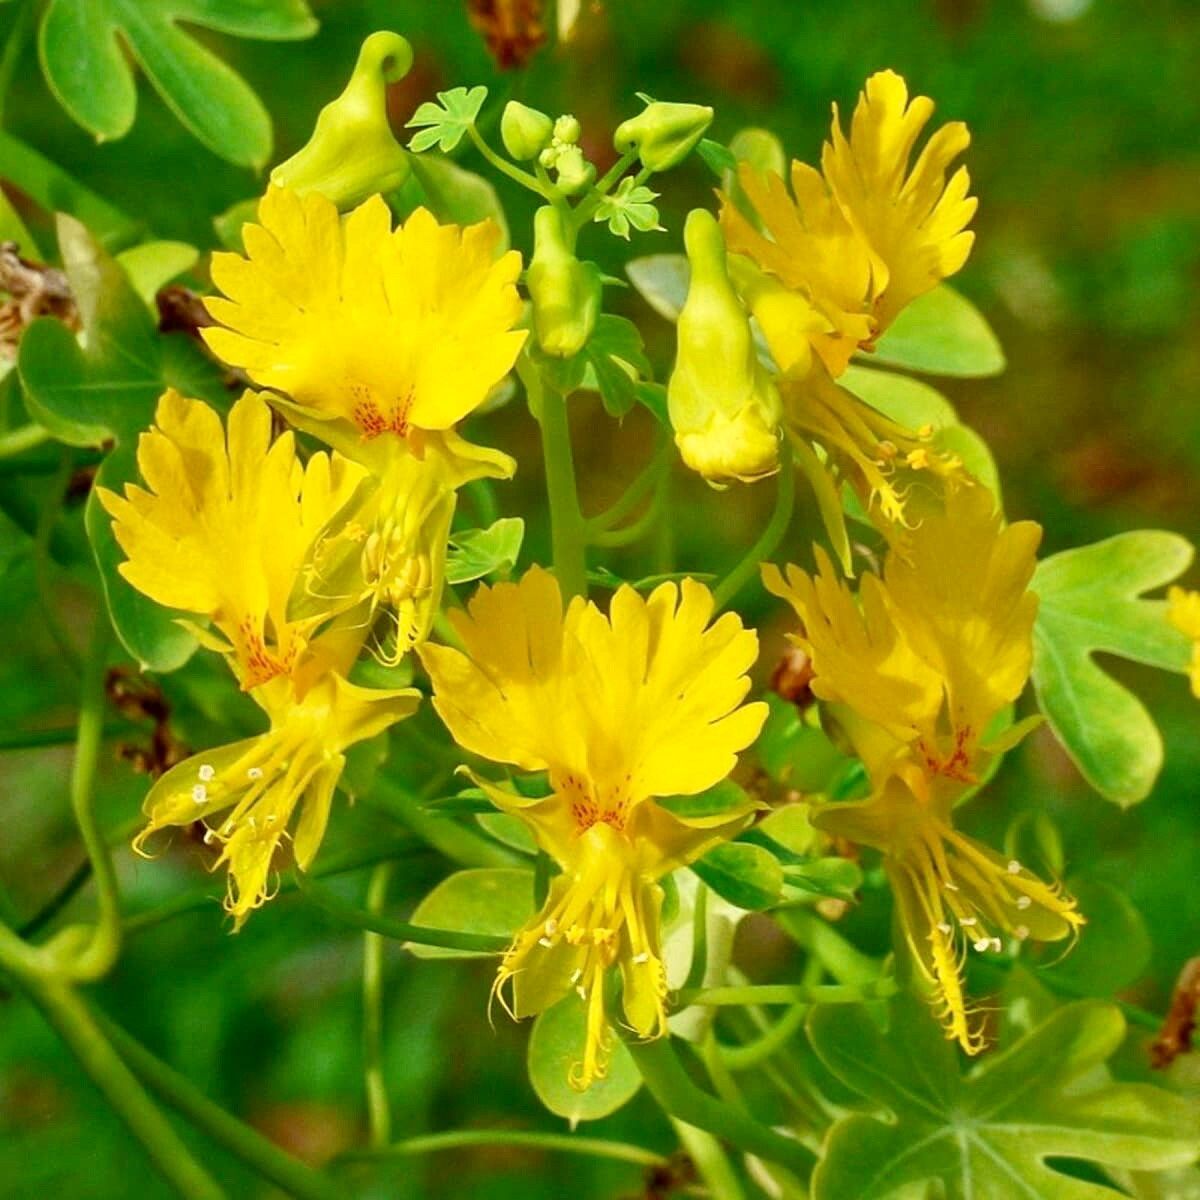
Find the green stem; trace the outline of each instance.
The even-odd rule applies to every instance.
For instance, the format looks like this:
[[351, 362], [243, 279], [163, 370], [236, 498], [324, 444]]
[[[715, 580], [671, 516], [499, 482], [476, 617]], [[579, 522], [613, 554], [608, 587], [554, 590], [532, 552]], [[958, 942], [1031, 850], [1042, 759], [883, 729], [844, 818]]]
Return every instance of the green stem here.
[[795, 1004], [784, 1015], [755, 1040], [736, 1046], [721, 1045], [721, 1053], [725, 1064], [730, 1071], [738, 1072], [756, 1068], [784, 1048], [795, 1034], [802, 1028], [810, 1006], [803, 1004]]
[[756, 985], [702, 988], [684, 988], [679, 991], [677, 1001], [679, 1005], [724, 1006], [858, 1003], [887, 998], [897, 993], [898, 987], [894, 979], [884, 978], [874, 982], [855, 985], [840, 984], [818, 985]]
[[708, 899], [709, 889], [702, 883], [697, 886], [693, 919], [693, 955], [688, 974], [683, 986], [684, 990], [697, 990], [702, 988], [707, 971], [708, 955]]
[[129, 1068], [152, 1091], [194, 1126], [264, 1178], [276, 1184], [288, 1195], [301, 1200], [344, 1200], [344, 1190], [294, 1158], [212, 1101], [185, 1077], [156, 1056], [125, 1030], [102, 1014], [96, 1013], [95, 1018]]
[[225, 1193], [192, 1156], [169, 1123], [148, 1096], [97, 1025], [82, 999], [68, 985], [50, 976], [20, 973], [19, 977], [34, 1003], [74, 1054], [83, 1069], [140, 1144], [165, 1180], [184, 1200], [224, 1200]]
[[602, 200], [637, 158], [637, 150], [633, 149], [625, 152], [595, 184], [587, 196], [572, 213], [573, 230], [576, 234], [597, 211]]
[[775, 508], [765, 528], [747, 553], [714, 590], [715, 611], [719, 612], [734, 599], [743, 586], [757, 573], [760, 565], [775, 549], [786, 533], [793, 511], [795, 496], [795, 473], [792, 468], [790, 443], [785, 439], [780, 446], [780, 465], [777, 477], [777, 492]]
[[566, 599], [587, 594], [585, 549], [586, 527], [579, 505], [565, 396], [556, 389], [547, 385], [535, 368], [530, 364], [518, 370], [526, 389], [529, 404], [540, 425], [552, 534], [552, 545], [555, 574]]
[[474, 126], [469, 125], [468, 134], [474, 146], [491, 166], [523, 187], [549, 201], [554, 200], [554, 195], [543, 186], [534, 176], [510, 163], [493, 150]]
[[421, 798], [380, 775], [371, 789], [371, 804], [381, 809], [403, 824], [413, 833], [460, 866], [471, 867], [517, 866], [522, 862], [519, 856], [481, 834], [453, 820], [429, 812], [421, 807]]
[[713, 1200], [745, 1200], [745, 1193], [734, 1169], [717, 1138], [705, 1131], [672, 1118], [672, 1124], [684, 1148], [691, 1159]]
[[580, 1137], [575, 1135], [501, 1129], [497, 1130], [477, 1130], [473, 1129], [438, 1133], [410, 1138], [377, 1150], [351, 1152], [343, 1157], [345, 1161], [382, 1160], [471, 1147], [499, 1146], [539, 1149], [620, 1161], [643, 1167], [662, 1167], [667, 1165], [667, 1160], [651, 1151], [616, 1141]]
[[396, 940], [478, 953], [501, 953], [511, 944], [511, 938], [493, 935], [438, 929], [414, 925], [360, 909], [342, 899], [297, 870], [295, 876], [300, 892], [335, 919], [352, 927], [377, 933]]
[[[364, 1075], [370, 1147], [378, 1149], [386, 1146], [391, 1136], [391, 1115], [387, 1093], [383, 1061], [383, 984], [385, 943], [381, 934], [365, 930], [363, 937], [363, 1043]], [[381, 915], [393, 869], [392, 862], [378, 864], [372, 873], [367, 894], [366, 911], [375, 918]]]
[[671, 444], [665, 437], [660, 439], [651, 459], [613, 505], [603, 512], [586, 519], [589, 535], [613, 528], [635, 510], [644, 497], [654, 489], [663, 473], [669, 465], [669, 452]]
[[759, 1123], [738, 1110], [702, 1091], [691, 1080], [680, 1064], [669, 1037], [647, 1042], [628, 1041], [628, 1048], [651, 1094], [670, 1117], [706, 1131], [729, 1142], [742, 1151], [782, 1164], [802, 1175], [807, 1175], [815, 1163], [815, 1155], [801, 1143]]
[[0, 459], [11, 458], [41, 445], [50, 440], [50, 433], [42, 426], [30, 423], [0, 434]]
[[[35, 13], [35, 5], [32, 0], [20, 0], [13, 7], [16, 11], [0, 60], [0, 126], [4, 121], [8, 96], [14, 74], [33, 29]], [[27, 252], [32, 248], [24, 247]]]
[[[86, 946], [71, 957], [68, 968], [73, 979], [91, 982], [105, 975], [116, 961], [121, 943], [121, 920], [118, 884], [112, 858], [94, 811], [94, 783], [103, 730], [106, 655], [110, 634], [106, 613], [102, 610], [97, 616], [87, 659], [84, 663], [77, 745], [71, 780], [71, 803], [95, 880], [98, 914]], [[72, 941], [77, 931], [67, 928], [58, 935], [60, 945]]]
[[652, 530], [663, 510], [665, 490], [661, 486], [656, 489], [653, 500], [642, 515], [630, 525], [617, 529], [606, 529], [591, 534], [589, 540], [598, 547], [607, 548], [617, 548], [636, 542]]
[[[65, 726], [60, 728], [26, 731], [0, 732], [0, 752], [9, 751], [19, 751], [70, 744], [76, 740], [78, 731], [76, 726]], [[137, 732], [137, 726], [124, 722], [106, 724], [102, 731], [102, 738], [107, 739], [116, 736]]]

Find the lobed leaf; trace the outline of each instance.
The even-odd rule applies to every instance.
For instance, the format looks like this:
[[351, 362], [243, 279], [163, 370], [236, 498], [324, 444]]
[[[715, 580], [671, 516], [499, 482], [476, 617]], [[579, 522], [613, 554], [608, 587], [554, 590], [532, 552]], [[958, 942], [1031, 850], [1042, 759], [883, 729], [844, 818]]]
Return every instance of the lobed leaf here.
[[1194, 549], [1184, 538], [1164, 531], [1127, 532], [1089, 546], [1068, 550], [1041, 561], [1031, 586], [1041, 600], [1034, 632], [1033, 681], [1040, 706], [1054, 732], [1087, 781], [1105, 797], [1125, 808], [1146, 798], [1163, 764], [1163, 743], [1156, 724], [1140, 701], [1096, 664], [1095, 654], [1111, 654], [1171, 671], [1186, 671], [1191, 645], [1166, 619], [1166, 601], [1144, 599], [1141, 594], [1174, 581], [1190, 564]]
[[483, 578], [497, 572], [505, 572], [516, 564], [524, 536], [524, 521], [520, 518], [501, 518], [487, 528], [459, 531], [451, 534], [446, 563], [445, 577], [448, 584], [460, 584]]

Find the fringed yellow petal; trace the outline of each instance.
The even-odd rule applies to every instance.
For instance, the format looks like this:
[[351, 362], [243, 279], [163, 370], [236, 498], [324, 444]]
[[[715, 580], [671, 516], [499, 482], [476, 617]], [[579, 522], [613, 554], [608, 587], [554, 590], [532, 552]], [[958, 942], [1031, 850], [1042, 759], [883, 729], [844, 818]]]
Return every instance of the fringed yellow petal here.
[[522, 307], [515, 285], [522, 264], [517, 252], [497, 253], [500, 231], [491, 220], [466, 228], [439, 224], [426, 209], [418, 209], [393, 232], [387, 205], [374, 195], [340, 221], [335, 205], [315, 192], [303, 196], [272, 186], [259, 205], [259, 224], [244, 227], [245, 255], [214, 255], [212, 277], [227, 299], [213, 299], [210, 310], [221, 326], [202, 331], [212, 350], [262, 385], [284, 393], [318, 419], [344, 421], [366, 440], [388, 433], [405, 439], [416, 431], [447, 430], [479, 405], [511, 368], [526, 335], [513, 329]]
[[1193, 694], [1200, 699], [1200, 592], [1185, 590], [1178, 586], [1172, 586], [1168, 593], [1168, 617], [1172, 625], [1193, 642], [1192, 657], [1188, 673]]

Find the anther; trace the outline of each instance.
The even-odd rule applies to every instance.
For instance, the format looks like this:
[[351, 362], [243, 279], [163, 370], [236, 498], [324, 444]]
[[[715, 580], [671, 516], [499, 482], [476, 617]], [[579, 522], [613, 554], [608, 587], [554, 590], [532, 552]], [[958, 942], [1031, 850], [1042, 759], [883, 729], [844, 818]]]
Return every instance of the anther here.
[[247, 776], [252, 780], [256, 780], [261, 778], [263, 774], [263, 771], [261, 767], [254, 766], [249, 768], [247, 771]]
[[648, 952], [644, 951], [633, 957], [634, 964], [640, 965], [648, 962], [650, 957]]
[[1015, 903], [1017, 908], [1020, 910], [1024, 910], [1030, 907], [1032, 903], [1032, 898], [1026, 895], [1019, 896]]
[[206, 803], [207, 799], [207, 788], [202, 784], [195, 784], [191, 790], [192, 799], [198, 805], [202, 805]]
[[1007, 867], [1008, 873], [1012, 875], [1018, 875], [1022, 869], [1020, 863], [1014, 859], [1008, 862]]
[[553, 917], [545, 922], [545, 932], [547, 936], [552, 937], [557, 933], [558, 927], [558, 922]]
[[941, 922], [936, 925], [937, 930], [945, 935], [949, 935], [952, 930], [952, 926], [946, 922]]
[[977, 952], [984, 952], [991, 946], [991, 939], [984, 937], [973, 942], [974, 948]]
[[538, 944], [544, 947], [551, 948], [553, 944], [550, 938], [544, 936], [538, 939]]
[[206, 763], [200, 765], [198, 772], [199, 779], [204, 782], [209, 782], [215, 777], [215, 768], [210, 764]]
[[960, 925], [964, 927], [970, 927], [977, 924], [977, 919], [973, 917], [964, 917], [960, 919]]
[[583, 973], [582, 968], [577, 968], [570, 978], [570, 983], [573, 985], [577, 984], [582, 977]]
[[991, 948], [993, 952], [999, 952], [1002, 946], [1001, 939], [997, 936], [991, 937]]
[[1019, 940], [1023, 941], [1029, 937], [1030, 931], [1028, 927], [1024, 925], [1019, 925], [1014, 930], [1014, 936]]
[[959, 889], [957, 885], [950, 881], [946, 881], [943, 885], [945, 890], [954, 891], [958, 891]]

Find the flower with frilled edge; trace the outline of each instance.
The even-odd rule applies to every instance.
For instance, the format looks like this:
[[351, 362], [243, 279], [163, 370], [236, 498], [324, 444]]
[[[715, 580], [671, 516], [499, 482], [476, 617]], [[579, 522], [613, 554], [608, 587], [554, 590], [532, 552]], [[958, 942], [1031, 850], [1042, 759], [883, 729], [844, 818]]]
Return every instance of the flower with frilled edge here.
[[609, 616], [578, 596], [563, 613], [561, 592], [552, 575], [535, 567], [518, 583], [479, 588], [466, 613], [449, 614], [464, 649], [427, 644], [418, 651], [434, 685], [434, 705], [462, 748], [524, 771], [548, 771], [551, 795], [535, 800], [489, 785], [492, 801], [528, 824], [542, 849], [562, 867], [539, 914], [516, 937], [497, 974], [496, 993], [511, 984], [511, 1012], [517, 1018], [539, 1013], [575, 988], [587, 1007], [584, 1058], [572, 1069], [572, 1084], [584, 1089], [606, 1072], [611, 1035], [604, 1000], [604, 978], [614, 964], [621, 970], [624, 1018], [640, 1036], [650, 1038], [666, 1032], [665, 979], [659, 929], [663, 876], [741, 830], [750, 818], [749, 807], [704, 818], [681, 818], [655, 800], [701, 793], [725, 778], [763, 725], [766, 705], [742, 703], [751, 684], [746, 674], [757, 654], [757, 637], [730, 613], [710, 625], [714, 602], [706, 587], [692, 580], [660, 586], [646, 599], [626, 585], [613, 595]]
[[1174, 585], [1168, 592], [1168, 617], [1172, 625], [1193, 642], [1192, 657], [1188, 672], [1193, 694], [1200, 699], [1200, 592], [1186, 590]]
[[775, 358], [783, 370], [803, 375], [814, 350], [835, 378], [858, 349], [868, 349], [907, 304], [962, 268], [975, 236], [966, 229], [978, 204], [968, 195], [969, 175], [961, 165], [947, 182], [947, 167], [969, 145], [969, 134], [962, 122], [951, 122], [934, 132], [909, 170], [913, 147], [935, 107], [927, 96], [910, 99], [904, 79], [890, 70], [870, 76], [853, 114], [849, 139], [843, 134], [836, 104], [830, 141], [823, 148], [821, 173], [801, 162], [792, 163], [792, 196], [775, 173], [758, 174], [748, 163], [739, 168], [739, 180], [762, 230], [725, 197], [720, 218], [731, 250], [748, 258], [795, 298], [790, 305], [780, 302], [777, 287], [762, 285], [751, 301]]
[[299, 700], [288, 681], [278, 677], [251, 693], [267, 714], [271, 725], [266, 733], [192, 756], [167, 772], [154, 784], [143, 806], [149, 822], [133, 843], [140, 854], [147, 839], [164, 828], [203, 822], [205, 843], [220, 845], [221, 853], [213, 868], [228, 867], [228, 884], [225, 908], [233, 916], [236, 929], [271, 896], [271, 870], [281, 843], [290, 839], [294, 861], [302, 871], [309, 867], [324, 836], [334, 793], [345, 764], [345, 751], [414, 712], [421, 697], [415, 689], [387, 690], [362, 688], [348, 682], [335, 669], [321, 673]]
[[241, 230], [247, 256], [224, 252], [213, 256], [211, 276], [226, 296], [205, 301], [219, 325], [201, 331], [210, 348], [226, 362], [244, 369], [257, 384], [281, 393], [308, 419], [304, 427], [345, 452], [357, 445], [357, 458], [372, 468], [373, 444], [389, 435], [419, 444], [425, 434], [448, 430], [477, 407], [512, 367], [527, 334], [512, 329], [522, 310], [515, 283], [522, 266], [518, 252], [497, 254], [501, 230], [491, 219], [465, 228], [441, 224], [420, 207], [395, 231], [384, 200], [376, 194], [341, 219], [334, 204], [315, 192], [301, 197], [286, 189], [271, 187], [259, 205], [259, 224], [248, 223]]
[[118, 570], [134, 587], [162, 605], [210, 620], [217, 633], [190, 625], [203, 643], [226, 654], [244, 689], [253, 689], [280, 675], [289, 676], [301, 665], [312, 629], [330, 613], [328, 609], [311, 612], [301, 621], [288, 613], [289, 597], [315, 536], [349, 498], [365, 473], [337, 454], [316, 453], [302, 465], [290, 431], [271, 442], [271, 412], [262, 399], [250, 391], [235, 403], [229, 415], [227, 436], [219, 415], [206, 404], [168, 389], [159, 400], [154, 425], [138, 439], [137, 461], [146, 486], [126, 484], [124, 497], [100, 488], [99, 499], [114, 519], [114, 535], [128, 558]]
[[796, 641], [809, 656], [814, 674], [811, 687], [846, 734], [868, 771], [873, 793], [867, 800], [826, 806], [814, 819], [821, 829], [882, 850], [905, 937], [924, 976], [934, 989], [948, 1033], [972, 1053], [982, 1047], [982, 1037], [969, 1012], [960, 980], [961, 960], [968, 945], [979, 951], [999, 948], [998, 931], [1049, 941], [1069, 936], [1083, 923], [1072, 899], [953, 829], [954, 804], [980, 782], [991, 759], [1020, 740], [1037, 718], [995, 732], [996, 723], [1024, 689], [1031, 668], [1036, 596], [1029, 590], [1041, 531], [1032, 521], [1005, 527], [989, 492], [978, 486], [951, 492], [945, 512], [922, 521], [902, 549], [889, 552], [883, 575], [865, 574], [857, 601], [821, 550], [815, 578], [789, 566], [786, 580], [774, 566], [763, 569], [767, 588], [793, 605], [803, 624]]

